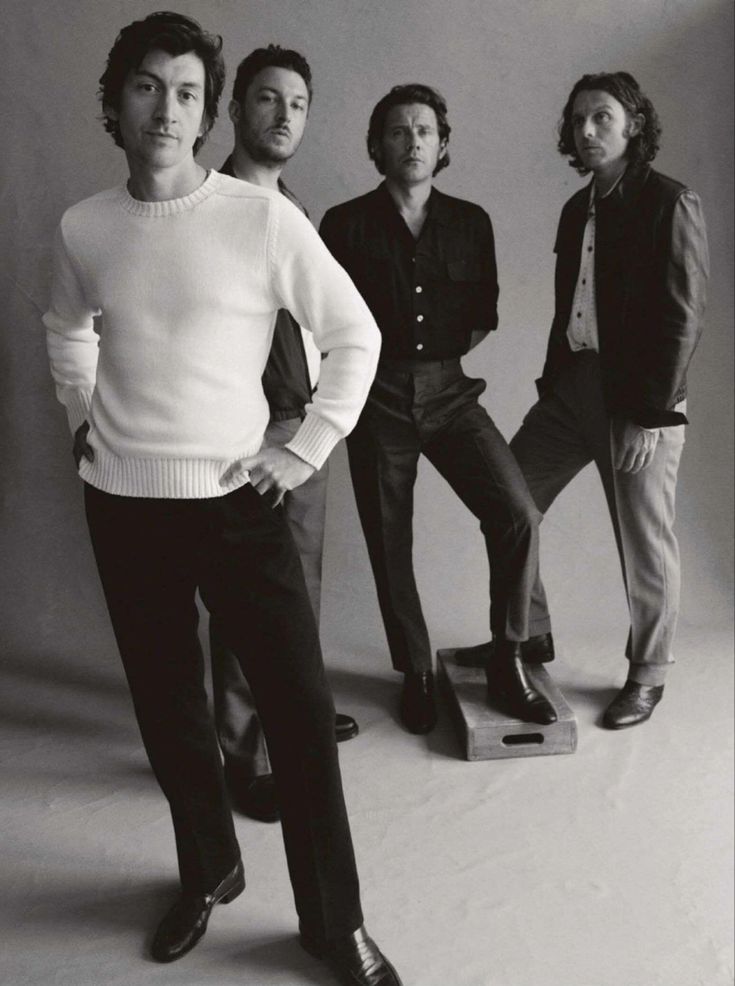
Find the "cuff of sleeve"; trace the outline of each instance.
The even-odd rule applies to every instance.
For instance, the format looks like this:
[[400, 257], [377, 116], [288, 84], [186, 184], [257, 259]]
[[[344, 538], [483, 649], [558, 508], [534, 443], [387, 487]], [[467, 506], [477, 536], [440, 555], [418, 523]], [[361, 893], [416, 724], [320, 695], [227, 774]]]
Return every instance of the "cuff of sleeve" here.
[[649, 408], [639, 410], [630, 415], [632, 421], [636, 424], [645, 429], [655, 430], [661, 427], [667, 427], [688, 424], [688, 418], [682, 412], [671, 410], [658, 410]]
[[285, 447], [318, 470], [320, 469], [342, 436], [328, 422], [308, 411], [306, 416], [299, 429], [292, 440], [287, 443]]
[[63, 402], [66, 409], [70, 429], [73, 436], [84, 420], [88, 419], [92, 395], [92, 391], [83, 391], [76, 390], [65, 393]]

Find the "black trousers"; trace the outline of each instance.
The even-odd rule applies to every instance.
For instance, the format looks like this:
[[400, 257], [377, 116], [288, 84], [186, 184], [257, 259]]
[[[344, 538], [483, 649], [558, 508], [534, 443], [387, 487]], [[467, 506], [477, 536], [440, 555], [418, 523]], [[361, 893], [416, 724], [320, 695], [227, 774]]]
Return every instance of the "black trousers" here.
[[413, 569], [413, 495], [419, 457], [423, 452], [480, 522], [490, 565], [490, 628], [495, 638], [521, 641], [528, 638], [531, 593], [538, 562], [538, 525], [541, 518], [509, 447], [478, 399], [486, 383], [465, 376], [458, 359], [434, 362], [382, 361], [362, 415], [347, 443], [352, 480], [394, 668], [402, 672], [431, 670], [432, 654]]
[[354, 931], [362, 923], [357, 872], [343, 796], [334, 731], [334, 707], [324, 672], [316, 627], [297, 551], [280, 508], [272, 509], [250, 485], [220, 498], [197, 500], [161, 500], [113, 496], [86, 485], [85, 497], [88, 525], [113, 627], [127, 676], [140, 729], [153, 770], [171, 807], [182, 887], [193, 893], [210, 892], [235, 865], [240, 855], [227, 798], [218, 743], [205, 692], [203, 659], [198, 641], [195, 596], [197, 588], [249, 680], [268, 745], [279, 798], [285, 847], [298, 915], [305, 930], [328, 939]]

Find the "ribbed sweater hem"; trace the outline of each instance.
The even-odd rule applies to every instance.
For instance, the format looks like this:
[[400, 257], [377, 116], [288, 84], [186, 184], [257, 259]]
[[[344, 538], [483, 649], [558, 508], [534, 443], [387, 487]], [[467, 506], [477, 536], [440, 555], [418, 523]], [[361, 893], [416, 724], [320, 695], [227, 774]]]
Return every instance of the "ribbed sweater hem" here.
[[[232, 462], [219, 459], [193, 458], [120, 458], [95, 448], [93, 463], [83, 458], [79, 470], [80, 477], [89, 484], [107, 493], [131, 497], [165, 499], [199, 499], [221, 497], [248, 483], [248, 475], [240, 473], [224, 486], [220, 484], [220, 478]], [[255, 453], [257, 449], [245, 451], [239, 459]]]

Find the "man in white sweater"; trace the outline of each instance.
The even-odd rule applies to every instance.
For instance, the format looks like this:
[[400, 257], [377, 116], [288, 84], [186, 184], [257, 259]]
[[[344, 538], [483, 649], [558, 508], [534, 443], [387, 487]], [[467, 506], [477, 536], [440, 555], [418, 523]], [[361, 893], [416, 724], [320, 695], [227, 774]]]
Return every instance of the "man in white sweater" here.
[[[316, 628], [296, 550], [277, 502], [321, 466], [338, 440], [352, 428], [367, 395], [379, 352], [378, 332], [363, 301], [304, 216], [279, 193], [202, 169], [194, 157], [214, 121], [224, 78], [220, 41], [185, 16], [160, 12], [127, 26], [116, 39], [100, 82], [106, 128], [125, 152], [131, 176], [126, 186], [100, 193], [66, 211], [57, 234], [51, 304], [45, 316], [52, 373], [72, 429], [93, 549], [146, 750], [172, 811], [182, 892], [157, 929], [151, 951], [160, 962], [178, 959], [201, 939], [214, 904], [230, 902], [246, 884], [227, 798], [216, 734], [207, 705], [197, 630], [196, 589], [217, 618], [253, 689], [276, 780], [286, 851], [304, 948], [331, 963], [343, 981], [362, 986], [400, 986], [398, 975], [364, 930], [354, 856], [341, 785], [334, 733], [334, 707], [324, 674]], [[319, 388], [296, 435], [285, 447], [260, 449], [269, 414], [261, 381], [278, 308], [290, 310], [325, 354]], [[100, 335], [94, 333], [94, 316], [101, 316]]]

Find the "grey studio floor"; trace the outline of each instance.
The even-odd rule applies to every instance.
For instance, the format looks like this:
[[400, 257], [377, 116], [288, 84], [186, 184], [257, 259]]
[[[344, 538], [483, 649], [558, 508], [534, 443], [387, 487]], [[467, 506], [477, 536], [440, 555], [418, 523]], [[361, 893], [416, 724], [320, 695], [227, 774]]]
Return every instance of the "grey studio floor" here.
[[[578, 718], [579, 744], [575, 754], [466, 762], [446, 704], [430, 737], [411, 736], [396, 717], [400, 678], [390, 668], [372, 580], [340, 449], [332, 463], [321, 627], [324, 655], [338, 708], [357, 717], [361, 735], [339, 747], [342, 773], [358, 861], [367, 926], [400, 971], [405, 986], [733, 986], [733, 636], [725, 578], [720, 586], [709, 554], [692, 541], [696, 517], [688, 496], [680, 498], [685, 591], [674, 666], [663, 702], [648, 724], [614, 733], [599, 727], [600, 713], [625, 678], [626, 607], [615, 550], [594, 475], [579, 478], [580, 502], [567, 497], [543, 523], [542, 564], [552, 609], [558, 655], [550, 670]], [[280, 829], [238, 816], [236, 825], [246, 867], [247, 890], [232, 904], [215, 908], [206, 936], [193, 952], [172, 965], [158, 965], [147, 956], [152, 930], [176, 894], [177, 878], [169, 812], [147, 765], [84, 531], [74, 569], [27, 640], [0, 660], [0, 831], [3, 844], [0, 904], [0, 986], [333, 986], [329, 972], [300, 948]], [[417, 576], [433, 645], [439, 648], [482, 640], [487, 618], [487, 564], [474, 520], [459, 511], [451, 493], [425, 468], [418, 481], [414, 548]], [[579, 502], [594, 516], [585, 538], [573, 537], [582, 524]]]
[[[324, 635], [331, 676], [338, 706], [359, 718], [361, 736], [341, 747], [341, 761], [370, 929], [400, 970], [406, 986], [726, 986], [732, 982], [731, 921], [731, 636], [682, 627], [678, 651], [687, 653], [656, 716], [644, 726], [614, 734], [599, 728], [599, 713], [624, 674], [617, 649], [591, 637], [565, 642], [553, 672], [579, 719], [579, 747], [575, 754], [468, 763], [462, 759], [446, 706], [438, 728], [429, 739], [406, 734], [395, 719], [398, 678], [388, 669], [379, 636], [358, 622], [348, 639], [337, 620]], [[248, 889], [234, 904], [215, 909], [206, 937], [190, 955], [171, 965], [159, 966], [145, 955], [149, 933], [176, 890], [169, 815], [146, 764], [115, 655], [100, 655], [91, 644], [85, 654], [37, 655], [6, 663], [2, 685], [2, 759], [6, 783], [0, 819], [4, 842], [0, 981], [7, 986], [139, 986], [146, 983], [185, 986], [311, 986], [332, 980], [299, 946], [279, 827], [238, 818], [237, 828], [246, 863]]]

